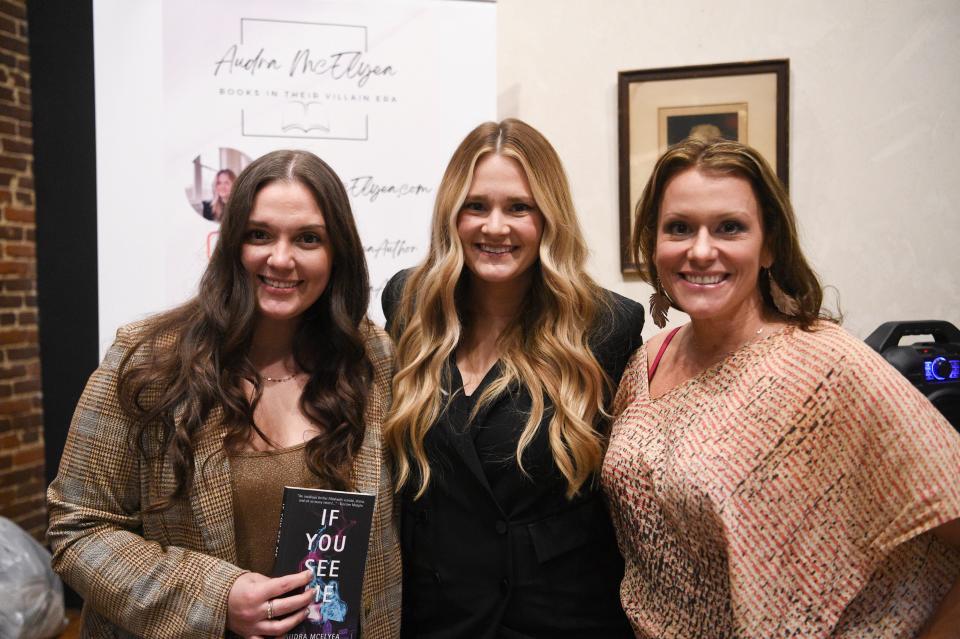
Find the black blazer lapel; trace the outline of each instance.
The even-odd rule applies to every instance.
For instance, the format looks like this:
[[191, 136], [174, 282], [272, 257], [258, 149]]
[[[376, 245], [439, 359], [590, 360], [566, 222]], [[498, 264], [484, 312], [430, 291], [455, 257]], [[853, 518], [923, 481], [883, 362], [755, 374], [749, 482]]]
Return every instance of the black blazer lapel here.
[[[486, 492], [495, 503], [497, 503], [484, 471], [475, 446], [470, 426], [469, 417], [472, 404], [462, 396], [462, 380], [455, 362], [455, 356], [451, 355], [449, 362], [452, 393], [460, 394], [451, 398], [451, 391], [446, 389], [442, 390], [444, 407], [441, 417], [437, 426], [442, 436]], [[500, 366], [498, 362], [492, 367], [476, 390], [472, 397], [478, 397], [491, 380], [496, 378], [500, 371]], [[474, 423], [481, 423], [492, 406], [503, 398], [496, 398], [480, 410], [474, 419]]]

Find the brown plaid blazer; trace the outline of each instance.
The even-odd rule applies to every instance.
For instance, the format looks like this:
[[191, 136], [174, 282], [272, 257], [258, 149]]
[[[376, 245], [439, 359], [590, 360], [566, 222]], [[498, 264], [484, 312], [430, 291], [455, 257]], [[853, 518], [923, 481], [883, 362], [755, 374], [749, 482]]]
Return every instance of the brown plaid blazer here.
[[[49, 525], [48, 540], [53, 550], [53, 567], [85, 600], [81, 637], [199, 638], [224, 636], [229, 589], [244, 571], [236, 566], [230, 469], [223, 447], [222, 410], [215, 409], [198, 435], [195, 451], [197, 475], [188, 498], [160, 513], [141, 513], [141, 505], [172, 489], [173, 475], [169, 464], [159, 469], [149, 468], [144, 458], [130, 451], [128, 444], [130, 421], [118, 401], [116, 372], [120, 361], [133, 345], [143, 322], [121, 328], [112, 347], [88, 382], [76, 409], [57, 477], [48, 490]], [[352, 471], [357, 490], [377, 495], [363, 593], [362, 632], [365, 639], [392, 639], [399, 636], [401, 593], [401, 568], [391, 478], [381, 441], [381, 423], [391, 400], [391, 381], [394, 370], [393, 346], [383, 331], [367, 321], [367, 348], [375, 373], [366, 408], [366, 434]]]

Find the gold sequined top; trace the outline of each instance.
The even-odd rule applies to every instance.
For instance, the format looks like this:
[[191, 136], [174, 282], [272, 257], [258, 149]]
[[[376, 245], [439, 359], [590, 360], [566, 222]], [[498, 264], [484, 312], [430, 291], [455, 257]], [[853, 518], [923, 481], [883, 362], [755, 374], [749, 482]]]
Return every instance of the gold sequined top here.
[[234, 509], [234, 524], [238, 566], [270, 577], [273, 567], [284, 485], [320, 489], [319, 480], [308, 468], [304, 456], [305, 442], [293, 447], [263, 451], [251, 451], [231, 454], [231, 476], [233, 487]]

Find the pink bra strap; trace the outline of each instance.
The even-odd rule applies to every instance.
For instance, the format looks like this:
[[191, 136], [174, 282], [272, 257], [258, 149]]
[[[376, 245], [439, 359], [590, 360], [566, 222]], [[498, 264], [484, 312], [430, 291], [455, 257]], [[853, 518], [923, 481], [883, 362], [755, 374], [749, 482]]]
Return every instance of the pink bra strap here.
[[681, 327], [677, 327], [668, 334], [661, 345], [649, 370], [648, 375], [648, 384], [652, 379], [659, 365], [660, 361], [668, 346]]

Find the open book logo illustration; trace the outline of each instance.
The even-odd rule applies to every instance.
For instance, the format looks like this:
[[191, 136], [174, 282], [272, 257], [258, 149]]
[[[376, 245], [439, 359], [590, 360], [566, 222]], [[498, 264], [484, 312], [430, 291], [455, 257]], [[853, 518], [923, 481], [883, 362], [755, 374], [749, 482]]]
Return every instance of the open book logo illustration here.
[[283, 108], [281, 130], [285, 132], [298, 131], [305, 133], [313, 131], [320, 131], [328, 134], [331, 129], [329, 117], [325, 111], [322, 102], [314, 101], [303, 101], [293, 100], [287, 102]]

